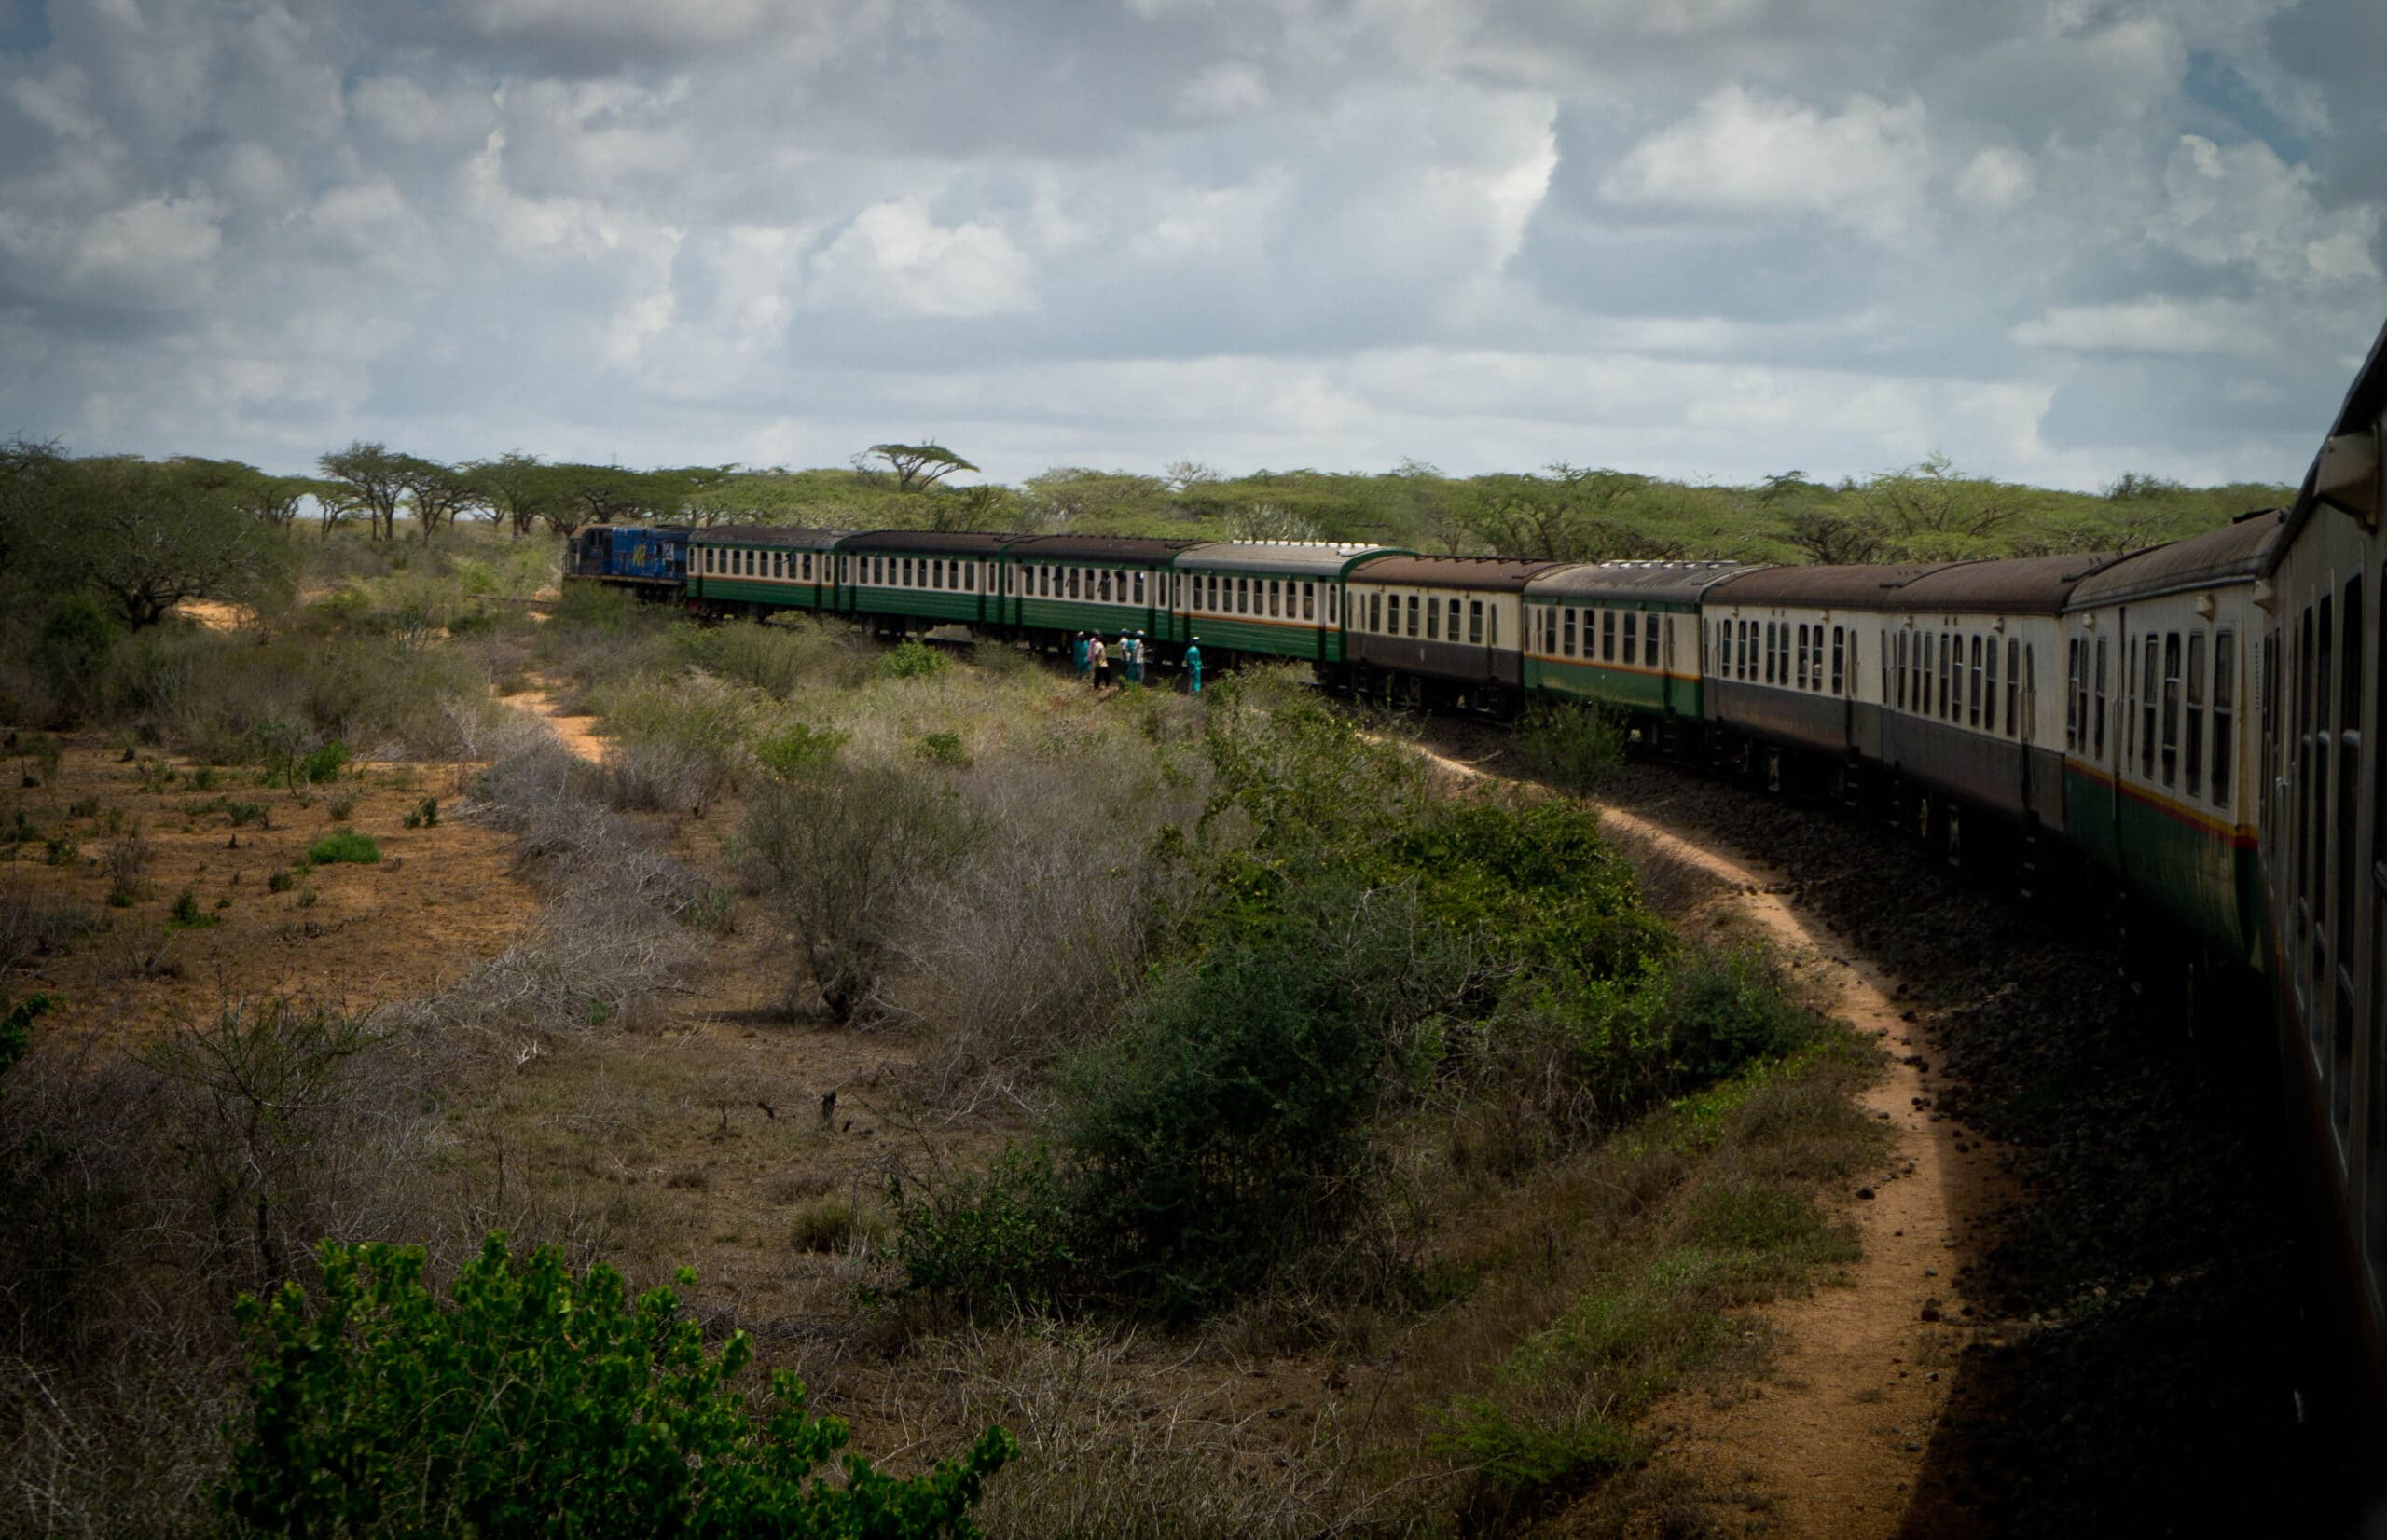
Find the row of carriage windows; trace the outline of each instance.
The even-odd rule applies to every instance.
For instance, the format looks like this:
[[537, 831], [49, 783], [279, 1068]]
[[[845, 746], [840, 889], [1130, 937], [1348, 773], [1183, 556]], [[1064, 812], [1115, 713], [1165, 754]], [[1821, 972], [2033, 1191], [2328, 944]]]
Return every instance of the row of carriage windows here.
[[978, 589], [978, 562], [953, 559], [904, 557], [865, 556], [860, 557], [864, 569], [863, 582], [872, 585], [918, 589], [974, 592]]
[[1539, 631], [1538, 651], [1545, 656], [1653, 667], [1660, 665], [1661, 616], [1632, 610], [1538, 605], [1529, 612], [1527, 624]]
[[1023, 594], [1029, 598], [1142, 605], [1147, 602], [1147, 572], [1138, 570], [1092, 568], [1033, 564], [1018, 569]]
[[768, 551], [702, 546], [700, 571], [709, 575], [760, 577], [813, 581], [815, 554], [808, 552]]
[[[2117, 764], [2145, 780], [2228, 808], [2234, 772], [2239, 639], [2233, 629], [2152, 632], [2120, 640], [2119, 692], [2113, 730]], [[2066, 749], [2101, 764], [2107, 760], [2109, 644], [2105, 637], [2081, 637], [2067, 643]]]
[[[2292, 915], [2283, 966], [2302, 1003], [2310, 1058], [2322, 1085], [2336, 1148], [2343, 1160], [2353, 1134], [2358, 1046], [2364, 1030], [2357, 983], [2370, 986], [2366, 1127], [2359, 1225], [2374, 1266], [2387, 1272], [2387, 1058], [2376, 1035], [2387, 1000], [2387, 776], [2365, 783], [2363, 712], [2366, 705], [2387, 723], [2387, 624], [2374, 642], [2381, 653], [2366, 670], [2364, 577], [2357, 573], [2307, 599], [2285, 627], [2270, 630], [2260, 653], [2258, 699], [2270, 782], [2266, 788], [2266, 845], [2284, 852], [2272, 873]], [[2369, 957], [2362, 957], [2361, 875], [2366, 865], [2370, 878]], [[2372, 819], [2368, 851], [2360, 846], [2360, 818], [2366, 809]]]
[[1379, 634], [1488, 647], [1499, 646], [1498, 611], [1481, 599], [1416, 593], [1401, 594], [1372, 589], [1362, 598], [1354, 596], [1355, 617], [1364, 615], [1363, 630]]
[[1847, 693], [1856, 670], [1856, 634], [1844, 626], [1820, 624], [1726, 619], [1716, 622], [1712, 639], [1718, 677], [1839, 695]]
[[1951, 631], [1899, 631], [1882, 634], [1884, 698], [1898, 709], [2021, 741], [2030, 740], [2030, 713], [2035, 695], [2035, 649], [2017, 638]]
[[[1211, 573], [1191, 573], [1191, 608], [1198, 612], [1219, 614], [1315, 621], [1318, 618], [1318, 584], [1308, 581]], [[1329, 584], [1327, 600], [1330, 621], [1336, 616], [1335, 589]]]

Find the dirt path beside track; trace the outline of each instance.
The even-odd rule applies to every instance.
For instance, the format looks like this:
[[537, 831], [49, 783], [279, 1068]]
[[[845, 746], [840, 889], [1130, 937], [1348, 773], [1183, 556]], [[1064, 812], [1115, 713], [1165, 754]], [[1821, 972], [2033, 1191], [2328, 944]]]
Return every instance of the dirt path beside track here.
[[[1620, 807], [1599, 804], [1604, 827], [1628, 852], [1693, 867], [1726, 885], [1718, 903], [1769, 942], [1820, 1008], [1881, 1039], [1892, 1059], [1859, 1105], [1896, 1131], [1883, 1169], [1858, 1180], [1841, 1215], [1855, 1230], [1863, 1254], [1838, 1281], [1803, 1299], [1784, 1299], [1755, 1312], [1750, 1329], [1768, 1332], [1775, 1348], [1773, 1376], [1732, 1391], [1685, 1391], [1659, 1404], [1649, 1423], [1663, 1441], [1657, 1458], [1716, 1489], [1749, 1492], [1752, 1521], [1771, 1535], [1860, 1540], [1907, 1532], [1961, 1535], [1971, 1528], [1964, 1512], [1928, 1497], [1932, 1512], [1915, 1511], [1918, 1465], [1954, 1387], [1962, 1349], [1975, 1333], [1958, 1279], [1976, 1251], [1981, 1218], [2008, 1195], [1995, 1148], [1934, 1111], [1928, 1079], [1929, 1046], [1897, 983], [1819, 922], [1792, 909], [1780, 874]], [[1420, 747], [1417, 751], [1453, 773], [1474, 779], [1492, 773]]]
[[606, 750], [605, 741], [594, 730], [599, 719], [592, 715], [573, 715], [563, 712], [553, 696], [554, 683], [538, 680], [532, 687], [501, 698], [506, 706], [545, 722], [573, 753], [593, 763], [603, 763]]

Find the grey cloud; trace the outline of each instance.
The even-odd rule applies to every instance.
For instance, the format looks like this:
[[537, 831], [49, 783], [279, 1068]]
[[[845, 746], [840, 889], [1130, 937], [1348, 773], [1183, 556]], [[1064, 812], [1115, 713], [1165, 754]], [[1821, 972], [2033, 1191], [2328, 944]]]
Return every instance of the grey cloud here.
[[[2379, 115], [2332, 36], [2376, 16], [2367, 0], [2303, 0], [2269, 22], [2232, 3], [2035, 8], [1885, 0], [1022, 5], [830, 0], [476, 0], [472, 4], [160, 0], [12, 12], [0, 1], [0, 420], [82, 447], [241, 454], [289, 467], [352, 435], [456, 457], [507, 448], [671, 460], [826, 459], [894, 429], [945, 432], [1013, 476], [1053, 458], [1147, 463], [1180, 453], [1359, 466], [1418, 452], [1460, 471], [1564, 455], [1719, 475], [1871, 469], [1947, 447], [1971, 468], [2093, 482], [2117, 468], [2278, 466], [2343, 384], [2311, 351], [2380, 309], [2380, 231]], [[2162, 314], [2192, 315], [2218, 351], [2149, 361], [2130, 349]], [[1851, 144], [1884, 157], [1873, 182], [1812, 162]], [[1744, 165], [1787, 168], [1813, 187], [1711, 178]], [[2268, 137], [2284, 166], [2242, 152]]]

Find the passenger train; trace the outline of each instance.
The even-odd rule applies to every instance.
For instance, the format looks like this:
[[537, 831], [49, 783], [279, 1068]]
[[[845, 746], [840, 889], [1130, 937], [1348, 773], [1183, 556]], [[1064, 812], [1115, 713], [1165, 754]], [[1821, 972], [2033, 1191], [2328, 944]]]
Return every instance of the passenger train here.
[[959, 624], [977, 636], [1059, 647], [1075, 631], [1140, 632], [1165, 665], [1197, 638], [1211, 667], [1268, 657], [1307, 661], [1326, 682], [1372, 697], [1507, 716], [1532, 700], [1592, 701], [1624, 716], [1647, 744], [1887, 812], [1961, 859], [1994, 849], [2029, 875], [2058, 864], [2090, 873], [2202, 967], [2268, 985], [2291, 1107], [2310, 1151], [2377, 1426], [2387, 1373], [2387, 1057], [2377, 1026], [2387, 1003], [2387, 777], [2366, 747], [2387, 729], [2387, 532], [2380, 529], [2387, 332], [2381, 332], [2292, 504], [2159, 549], [2020, 559], [1781, 568], [1713, 561], [1578, 563], [1423, 555], [1380, 545], [757, 528], [586, 527], [573, 535], [568, 574], [674, 597], [700, 615], [760, 614], [788, 609], [849, 616], [893, 634]]

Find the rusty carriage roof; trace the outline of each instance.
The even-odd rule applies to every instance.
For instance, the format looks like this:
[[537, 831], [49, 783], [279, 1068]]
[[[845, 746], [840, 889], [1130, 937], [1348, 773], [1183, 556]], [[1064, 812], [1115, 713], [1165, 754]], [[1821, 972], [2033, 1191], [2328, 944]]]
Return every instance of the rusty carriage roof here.
[[1371, 558], [1351, 574], [1352, 583], [1511, 593], [1522, 591], [1533, 579], [1570, 563], [1495, 557], [1437, 557], [1400, 555]]

